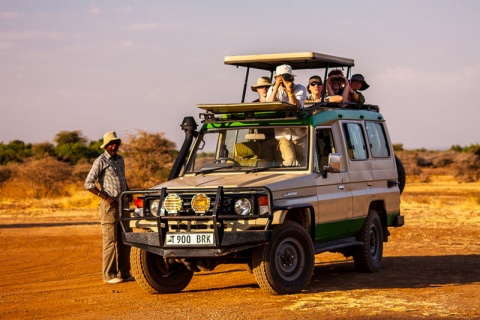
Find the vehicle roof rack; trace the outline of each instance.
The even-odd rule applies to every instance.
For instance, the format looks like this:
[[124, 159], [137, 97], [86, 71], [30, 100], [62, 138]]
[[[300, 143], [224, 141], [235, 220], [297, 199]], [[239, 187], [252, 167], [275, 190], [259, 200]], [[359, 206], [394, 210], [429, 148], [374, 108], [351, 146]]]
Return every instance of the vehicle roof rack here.
[[287, 64], [291, 66], [293, 70], [310, 69], [325, 69], [324, 79], [327, 77], [327, 73], [330, 68], [347, 68], [346, 76], [349, 77], [350, 71], [354, 64], [354, 60], [346, 58], [334, 56], [313, 52], [297, 52], [295, 53], [258, 54], [254, 55], [226, 56], [224, 60], [224, 64], [240, 67], [246, 67], [246, 73], [242, 95], [241, 102], [245, 102], [245, 98], [248, 84], [249, 72], [251, 68], [270, 71], [270, 78], [273, 78], [273, 73], [278, 65]]
[[197, 107], [206, 111], [198, 115], [203, 123], [225, 123], [235, 121], [250, 122], [266, 120], [294, 120], [304, 118], [313, 114], [328, 110], [340, 109], [357, 110], [363, 110], [379, 112], [378, 106], [374, 105], [365, 105], [359, 106], [355, 104], [330, 103], [324, 102], [311, 105], [302, 109], [288, 103], [276, 102], [244, 103], [218, 104], [198, 104]]
[[225, 64], [230, 65], [246, 67], [270, 71], [274, 71], [277, 65], [288, 64], [295, 70], [306, 69], [329, 68], [354, 67], [354, 60], [346, 58], [333, 56], [314, 52], [298, 52], [296, 53], [262, 54], [252, 55], [226, 56], [224, 62]]

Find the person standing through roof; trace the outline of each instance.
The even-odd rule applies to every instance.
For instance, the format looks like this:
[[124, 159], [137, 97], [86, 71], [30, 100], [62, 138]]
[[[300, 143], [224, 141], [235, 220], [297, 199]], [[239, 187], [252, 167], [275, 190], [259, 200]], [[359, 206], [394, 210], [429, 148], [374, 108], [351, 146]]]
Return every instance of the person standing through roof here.
[[274, 85], [270, 87], [267, 93], [267, 102], [280, 101], [288, 103], [296, 106], [299, 108], [303, 108], [305, 103], [306, 97], [306, 88], [302, 85], [298, 84], [294, 84], [294, 79], [295, 75], [293, 74], [291, 66], [285, 64], [283, 65], [277, 66], [276, 70], [275, 83]]
[[311, 103], [320, 102], [322, 97], [323, 85], [321, 78], [317, 75], [315, 75], [310, 77], [308, 82], [307, 89], [310, 94], [310, 95], [307, 96], [306, 103]]
[[326, 82], [326, 87], [327, 95], [331, 97], [332, 96], [342, 96], [342, 102], [348, 102], [349, 95], [350, 89], [350, 84], [347, 78], [344, 76], [342, 70], [336, 69], [329, 72]]
[[272, 84], [271, 83], [269, 78], [267, 77], [259, 77], [256, 84], [251, 86], [251, 90], [258, 93], [259, 98], [251, 102], [266, 102], [266, 99], [268, 90]]
[[369, 86], [365, 80], [362, 74], [353, 74], [350, 80], [350, 88], [348, 100], [353, 103], [355, 103], [359, 106], [361, 106], [365, 103], [365, 99], [362, 93], [358, 91], [363, 91], [369, 88]]
[[[104, 282], [111, 284], [134, 280], [130, 273], [130, 247], [124, 244], [121, 238], [121, 230], [118, 219], [119, 195], [124, 191], [128, 190], [127, 181], [125, 177], [125, 171], [124, 158], [118, 152], [121, 142], [114, 131], [105, 133], [103, 137], [103, 143], [100, 148], [106, 150], [94, 162], [90, 171], [86, 178], [84, 188], [102, 199], [99, 206], [103, 240], [102, 268], [103, 278]], [[97, 182], [100, 188], [97, 188]]]

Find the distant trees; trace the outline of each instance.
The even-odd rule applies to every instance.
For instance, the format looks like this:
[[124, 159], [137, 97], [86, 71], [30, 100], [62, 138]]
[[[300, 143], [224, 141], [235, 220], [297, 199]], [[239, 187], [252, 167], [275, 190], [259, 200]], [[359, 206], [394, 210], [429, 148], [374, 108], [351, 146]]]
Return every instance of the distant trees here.
[[32, 144], [26, 144], [20, 140], [14, 140], [6, 144], [0, 143], [0, 165], [5, 165], [10, 162], [22, 162], [26, 158], [32, 156]]
[[86, 137], [78, 130], [74, 131], [62, 131], [57, 134], [54, 139], [55, 145], [47, 142], [32, 144], [27, 144], [20, 140], [14, 140], [6, 144], [0, 142], [0, 165], [5, 165], [11, 162], [20, 163], [33, 156], [36, 159], [40, 159], [46, 156], [53, 157], [60, 161], [75, 165], [79, 160], [84, 159], [90, 161], [100, 155], [102, 151], [99, 147], [101, 144], [101, 140], [88, 142]]
[[66, 163], [59, 161], [54, 158], [48, 156], [38, 160], [30, 159], [21, 164], [15, 164], [11, 166], [12, 172], [11, 191], [16, 191], [24, 197], [28, 197], [29, 196], [38, 199], [62, 195], [65, 193], [64, 186], [70, 179], [73, 168], [72, 166]]
[[126, 164], [126, 172], [127, 178], [130, 188], [149, 188], [167, 180], [175, 158], [178, 153], [174, 143], [165, 138], [163, 133], [149, 133], [143, 130], [137, 130], [136, 135], [128, 134], [125, 143], [123, 143], [120, 151], [124, 155]]
[[[103, 151], [100, 147], [102, 143], [102, 139], [90, 141], [78, 130], [75, 131], [62, 131], [57, 134], [54, 139], [55, 144], [47, 142], [32, 144], [27, 144], [19, 140], [12, 141], [7, 144], [0, 143], [0, 196], [10, 197], [29, 196], [36, 198], [53, 197], [66, 194], [65, 185], [74, 184], [83, 189], [83, 182], [93, 162]], [[122, 142], [120, 153], [125, 156], [127, 177], [130, 188], [146, 188], [151, 187], [166, 180], [178, 152], [175, 148], [175, 144], [164, 137], [164, 133], [149, 133], [139, 129], [135, 134], [129, 134]]]
[[[78, 129], [74, 131], [60, 131], [54, 138], [54, 143], [47, 142], [31, 144], [18, 140], [14, 140], [7, 143], [0, 142], [0, 197], [6, 197], [15, 196], [19, 197], [30, 196], [35, 198], [54, 197], [67, 193], [65, 185], [75, 185], [83, 190], [83, 182], [93, 162], [103, 151], [100, 147], [102, 139], [89, 141]], [[175, 144], [171, 141], [165, 138], [163, 132], [151, 133], [138, 129], [134, 134], [129, 134], [123, 139], [120, 153], [125, 157], [127, 178], [131, 188], [149, 188], [167, 180], [174, 161], [178, 154]], [[425, 182], [429, 181], [429, 170], [433, 168], [443, 168], [445, 173], [453, 176], [460, 182], [474, 182], [480, 180], [480, 145], [474, 144], [464, 147], [456, 145], [446, 151], [404, 150], [403, 144], [395, 144], [394, 149], [396, 154], [400, 157], [409, 176], [417, 180]], [[212, 157], [212, 154], [199, 154], [198, 157]]]
[[398, 150], [396, 153], [402, 161], [406, 170], [407, 174], [417, 180], [425, 182], [429, 181], [428, 168], [443, 168], [445, 173], [451, 175], [459, 182], [475, 182], [480, 180], [480, 144], [472, 144], [465, 147], [457, 145], [452, 146], [449, 150], [443, 151], [429, 151], [424, 149], [414, 150]]

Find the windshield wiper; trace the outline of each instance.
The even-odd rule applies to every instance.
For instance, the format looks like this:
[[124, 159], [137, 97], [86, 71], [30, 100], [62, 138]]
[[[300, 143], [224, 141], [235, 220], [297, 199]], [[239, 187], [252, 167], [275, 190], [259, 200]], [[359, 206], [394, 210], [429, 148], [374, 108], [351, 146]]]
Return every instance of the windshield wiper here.
[[245, 171], [245, 173], [249, 173], [256, 172], [266, 171], [273, 168], [284, 168], [284, 166], [269, 166], [267, 167], [258, 167], [250, 169]]
[[197, 170], [199, 171], [194, 171], [195, 175], [202, 174], [206, 174], [211, 173], [220, 169], [226, 169], [234, 167], [236, 167], [238, 166], [234, 163], [224, 166], [218, 166], [210, 168], [203, 169]]

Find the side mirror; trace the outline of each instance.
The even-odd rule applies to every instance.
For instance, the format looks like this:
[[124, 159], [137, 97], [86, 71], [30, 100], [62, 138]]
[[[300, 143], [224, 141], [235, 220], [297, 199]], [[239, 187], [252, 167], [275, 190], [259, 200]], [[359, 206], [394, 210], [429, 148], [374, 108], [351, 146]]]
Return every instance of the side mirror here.
[[324, 178], [326, 178], [328, 172], [333, 173], [338, 173], [342, 171], [342, 154], [338, 153], [330, 153], [328, 159], [328, 165], [323, 167], [323, 171], [322, 173]]

